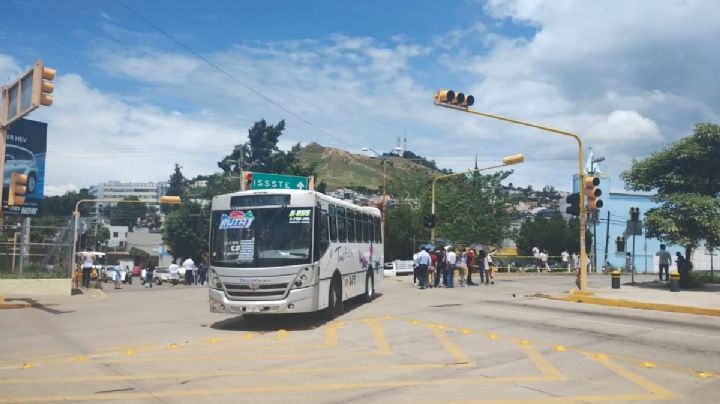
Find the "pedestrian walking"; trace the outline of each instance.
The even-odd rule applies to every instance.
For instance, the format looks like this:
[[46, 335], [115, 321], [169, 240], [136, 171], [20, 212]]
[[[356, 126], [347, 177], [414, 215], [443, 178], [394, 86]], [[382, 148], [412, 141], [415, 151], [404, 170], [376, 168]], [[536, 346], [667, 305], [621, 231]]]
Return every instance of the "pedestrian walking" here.
[[146, 273], [146, 277], [145, 286], [152, 289], [155, 267], [154, 263], [151, 261], [147, 263]]
[[184, 267], [185, 271], [185, 285], [191, 285], [193, 282], [193, 271], [195, 267], [195, 264], [193, 260], [189, 257], [183, 261], [182, 266]]
[[82, 271], [83, 277], [82, 282], [83, 288], [89, 288], [89, 284], [92, 271], [95, 260], [94, 255], [88, 252], [82, 255], [83, 262], [82, 267]]
[[446, 280], [446, 287], [450, 288], [454, 288], [454, 273], [457, 259], [457, 255], [454, 250], [450, 248], [447, 253]]
[[676, 258], [677, 272], [680, 273], [684, 268], [685, 259], [683, 256], [680, 252], [676, 252]]
[[542, 269], [544, 269], [549, 272], [550, 270], [548, 264], [548, 254], [547, 250], [543, 250], [540, 254], [541, 266], [541, 273]]
[[417, 264], [418, 257], [421, 250], [421, 249], [422, 248], [418, 247], [416, 252], [413, 256], [413, 282], [415, 286], [419, 285], [418, 267]]
[[632, 273], [634, 272], [634, 268], [632, 266], [632, 256], [631, 252], [627, 252], [625, 258], [626, 272]]
[[431, 250], [427, 252], [430, 256], [431, 261], [430, 265], [428, 269], [428, 287], [435, 287], [437, 276], [437, 260], [438, 258], [435, 250]]
[[472, 280], [472, 272], [473, 268], [475, 265], [475, 254], [473, 249], [470, 247], [467, 251], [467, 262], [468, 270], [467, 281], [467, 285], [476, 285]]
[[666, 249], [666, 245], [661, 243], [660, 249], [656, 254], [659, 259], [659, 281], [663, 282], [663, 272], [665, 276], [665, 281], [669, 281], [669, 267], [672, 261], [671, 255]]
[[431, 262], [430, 256], [425, 249], [421, 249], [417, 255], [416, 266], [417, 264], [417, 273], [419, 284], [419, 289], [425, 289], [428, 284], [427, 280], [428, 272], [428, 268]]
[[121, 282], [123, 277], [122, 270], [120, 265], [116, 265], [115, 264], [113, 273], [114, 287], [116, 289], [121, 289]]
[[[169, 275], [169, 279], [172, 284], [172, 286], [176, 286], [179, 282], [179, 267], [176, 263], [172, 263], [168, 268]], [[186, 280], [187, 278], [187, 271], [186, 273]]]
[[479, 252], [478, 258], [479, 264], [479, 271], [480, 283], [481, 285], [485, 283], [486, 281], [487, 274], [486, 267], [485, 262], [486, 264], [486, 257], [487, 253], [482, 248]]
[[440, 286], [440, 282], [442, 278], [442, 284], [445, 285], [447, 284], [446, 277], [446, 266], [447, 268], [446, 256], [443, 249], [437, 247], [436, 252], [437, 262], [436, 275], [434, 285], [436, 288]]
[[467, 287], [467, 274], [468, 270], [467, 261], [467, 252], [463, 249], [458, 249], [459, 258], [456, 266], [458, 269], [458, 283], [459, 287]]
[[565, 249], [561, 254], [562, 266], [567, 270], [565, 271], [570, 272], [569, 258], [569, 254]]
[[[534, 259], [534, 263], [537, 268], [541, 268], [540, 267], [541, 263], [540, 256], [540, 251], [538, 247], [536, 246], [532, 248], [532, 254]], [[537, 270], [540, 271], [539, 269]]]
[[208, 267], [207, 264], [207, 260], [204, 256], [198, 267], [199, 284], [201, 285], [205, 285]]
[[487, 285], [489, 280], [489, 283], [494, 285], [494, 272], [493, 267], [494, 265], [491, 257], [491, 253], [487, 253], [484, 261], [486, 273], [485, 284]]

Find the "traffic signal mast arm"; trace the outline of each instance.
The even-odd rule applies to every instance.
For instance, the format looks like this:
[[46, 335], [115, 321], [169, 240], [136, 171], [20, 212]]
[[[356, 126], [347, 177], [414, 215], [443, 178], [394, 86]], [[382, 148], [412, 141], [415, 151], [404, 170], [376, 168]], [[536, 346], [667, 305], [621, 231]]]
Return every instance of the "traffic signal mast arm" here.
[[[580, 291], [587, 291], [587, 256], [585, 244], [586, 220], [586, 214], [585, 204], [581, 201], [585, 201], [584, 180], [584, 175], [583, 170], [584, 164], [583, 147], [581, 138], [576, 134], [545, 126], [535, 124], [497, 115], [471, 110], [467, 107], [452, 100], [455, 94], [452, 90], [439, 90], [435, 97], [435, 105], [476, 115], [499, 120], [515, 124], [534, 128], [560, 135], [571, 137], [575, 139], [578, 145], [578, 160], [580, 187], [580, 213], [579, 217], [580, 225]], [[473, 96], [466, 96], [465, 100]]]

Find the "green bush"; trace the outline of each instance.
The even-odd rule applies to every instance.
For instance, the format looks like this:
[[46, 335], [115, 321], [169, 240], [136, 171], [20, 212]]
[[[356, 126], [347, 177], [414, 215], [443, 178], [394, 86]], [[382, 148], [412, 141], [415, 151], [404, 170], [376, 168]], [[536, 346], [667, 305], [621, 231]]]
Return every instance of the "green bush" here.
[[63, 279], [68, 277], [67, 272], [64, 268], [48, 270], [46, 270], [37, 265], [26, 265], [22, 273], [14, 272], [0, 271], [0, 279]]

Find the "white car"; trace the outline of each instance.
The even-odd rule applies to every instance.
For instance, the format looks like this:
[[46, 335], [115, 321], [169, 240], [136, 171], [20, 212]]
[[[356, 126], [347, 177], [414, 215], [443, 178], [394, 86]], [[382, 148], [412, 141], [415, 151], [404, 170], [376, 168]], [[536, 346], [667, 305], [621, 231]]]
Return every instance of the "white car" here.
[[414, 262], [411, 260], [395, 260], [389, 263], [385, 263], [384, 270], [384, 276], [391, 277], [401, 275], [412, 274], [414, 271]]
[[[157, 285], [162, 285], [162, 283], [167, 282], [177, 284], [179, 280], [175, 279], [173, 280], [168, 268], [156, 268], [153, 274], [153, 283]], [[141, 278], [140, 276], [141, 285], [144, 285], [146, 282], [146, 269], [141, 270]]]

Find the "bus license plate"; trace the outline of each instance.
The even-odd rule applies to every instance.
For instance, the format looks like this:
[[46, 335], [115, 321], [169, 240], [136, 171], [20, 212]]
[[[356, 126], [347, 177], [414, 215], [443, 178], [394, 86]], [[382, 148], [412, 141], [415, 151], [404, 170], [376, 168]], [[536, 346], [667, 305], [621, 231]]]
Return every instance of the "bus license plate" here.
[[250, 306], [246, 308], [246, 312], [255, 313], [259, 312], [260, 311], [260, 307], [256, 306]]

